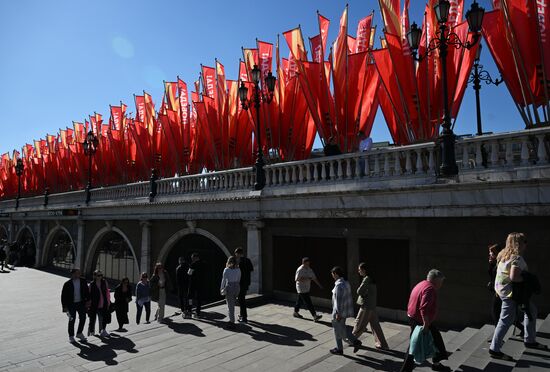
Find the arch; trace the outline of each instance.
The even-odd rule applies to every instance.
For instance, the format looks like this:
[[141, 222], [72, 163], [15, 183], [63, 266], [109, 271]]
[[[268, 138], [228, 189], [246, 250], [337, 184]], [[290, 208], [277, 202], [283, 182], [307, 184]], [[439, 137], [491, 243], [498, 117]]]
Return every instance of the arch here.
[[34, 233], [29, 225], [24, 224], [18, 231], [16, 235], [15, 242], [19, 242], [19, 240], [24, 230], [28, 230], [30, 232], [30, 236], [32, 237], [33, 242], [35, 245], [36, 248], [36, 240], [34, 234]]
[[96, 252], [100, 242], [103, 237], [110, 232], [115, 232], [119, 234], [125, 241], [131, 251], [134, 258], [134, 262], [138, 273], [140, 272], [139, 269], [138, 259], [132, 244], [127, 236], [123, 231], [118, 228], [114, 226], [110, 227], [109, 226], [105, 226], [96, 233], [91, 242], [88, 250], [86, 254], [85, 267], [85, 274], [91, 273], [92, 269], [94, 256]]
[[57, 224], [48, 234], [45, 239], [45, 242], [43, 246], [42, 255], [40, 263], [42, 265], [47, 265], [48, 255], [50, 251], [51, 247], [50, 248], [53, 238], [55, 237], [56, 233], [60, 231], [64, 231], [69, 237], [76, 254], [76, 245], [73, 238], [71, 234], [67, 228], [59, 224]]
[[171, 236], [166, 242], [163, 246], [160, 252], [156, 262], [164, 263], [174, 245], [180, 240], [187, 235], [194, 234], [201, 235], [209, 239], [215, 243], [222, 251], [227, 257], [231, 256], [230, 252], [227, 248], [217, 237], [206, 230], [199, 228], [189, 229], [191, 228], [185, 228], [180, 230]]

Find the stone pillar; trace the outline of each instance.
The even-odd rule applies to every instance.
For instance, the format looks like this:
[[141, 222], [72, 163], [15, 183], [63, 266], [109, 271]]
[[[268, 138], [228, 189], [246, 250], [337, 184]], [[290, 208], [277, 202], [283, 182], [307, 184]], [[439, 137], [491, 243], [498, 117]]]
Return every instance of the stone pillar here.
[[13, 220], [10, 220], [8, 227], [8, 243], [11, 243], [15, 241], [17, 231], [15, 231], [16, 229], [15, 224]]
[[151, 222], [147, 220], [141, 220], [140, 223], [142, 229], [141, 248], [140, 273], [145, 272], [149, 273], [151, 266], [150, 258], [151, 254]]
[[251, 283], [249, 293], [261, 293], [262, 289], [262, 258], [261, 235], [261, 230], [264, 226], [264, 223], [258, 220], [253, 220], [249, 221], [245, 221], [243, 225], [247, 230], [247, 256], [251, 261], [254, 267], [251, 277]]
[[76, 255], [75, 262], [74, 266], [80, 268], [83, 275], [87, 275], [86, 274], [83, 259], [85, 257], [84, 250], [85, 228], [85, 220], [78, 220], [77, 223], [78, 228], [77, 232], [76, 249]]
[[[360, 282], [359, 276], [357, 274], [357, 269], [359, 262], [359, 241], [357, 237], [351, 236], [348, 235], [347, 231], [343, 234], [346, 238], [347, 250], [347, 273], [351, 287], [356, 288], [359, 286]], [[356, 291], [352, 291], [354, 298], [356, 297], [355, 292]]]
[[36, 221], [35, 226], [34, 234], [35, 238], [35, 263], [34, 267], [38, 268], [42, 266], [42, 264], [41, 259], [43, 255], [42, 254], [45, 248], [44, 246], [43, 248], [42, 229], [42, 221], [38, 220], [40, 221]]

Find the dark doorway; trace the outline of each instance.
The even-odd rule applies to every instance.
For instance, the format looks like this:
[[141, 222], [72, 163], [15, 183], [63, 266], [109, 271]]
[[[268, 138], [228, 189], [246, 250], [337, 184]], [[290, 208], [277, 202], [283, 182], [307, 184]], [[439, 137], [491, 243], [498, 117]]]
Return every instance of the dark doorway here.
[[401, 310], [406, 310], [410, 290], [409, 257], [409, 240], [387, 239], [359, 239], [359, 245], [360, 249], [359, 256], [360, 261], [367, 264], [369, 275], [375, 278], [377, 285], [377, 306], [386, 308]]
[[302, 257], [309, 257], [311, 261], [311, 266], [320, 282], [323, 286], [325, 290], [321, 290], [313, 283], [310, 292], [314, 297], [330, 298], [333, 281], [329, 271], [335, 266], [341, 266], [347, 273], [347, 249], [346, 240], [342, 238], [308, 237], [278, 236], [273, 236], [273, 280], [275, 290], [293, 293], [296, 293], [295, 280], [295, 271], [301, 264]]
[[190, 263], [190, 257], [193, 252], [198, 252], [200, 257], [203, 262], [207, 272], [206, 276], [207, 280], [204, 284], [204, 303], [216, 301], [221, 299], [220, 290], [220, 286], [222, 275], [227, 259], [227, 257], [217, 244], [203, 235], [195, 234], [189, 234], [181, 238], [172, 248], [164, 264], [169, 273], [173, 283], [173, 293], [177, 294], [177, 289], [175, 280], [179, 257], [183, 257]]
[[31, 232], [28, 228], [24, 228], [20, 234], [15, 247], [17, 254], [17, 261], [19, 266], [34, 267], [35, 261], [36, 252], [36, 248], [33, 236]]
[[74, 266], [76, 254], [76, 250], [70, 237], [65, 230], [59, 229], [55, 234], [51, 241], [48, 251], [47, 265], [50, 266], [61, 269], [70, 269]]
[[139, 280], [139, 274], [136, 259], [126, 241], [121, 235], [114, 231], [112, 231], [103, 236], [99, 243], [94, 257], [92, 269], [102, 271], [104, 277], [116, 283], [125, 277], [128, 277], [131, 283], [137, 283]]

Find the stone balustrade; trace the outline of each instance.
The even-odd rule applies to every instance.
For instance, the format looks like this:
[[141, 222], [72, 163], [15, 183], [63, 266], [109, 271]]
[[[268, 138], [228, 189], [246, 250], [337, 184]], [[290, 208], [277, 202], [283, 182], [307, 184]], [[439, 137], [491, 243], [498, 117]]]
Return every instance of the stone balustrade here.
[[[392, 146], [373, 149], [366, 152], [266, 165], [266, 188], [273, 189], [287, 185], [371, 182], [382, 180], [433, 178], [437, 176], [438, 168], [438, 146], [433, 141], [405, 146]], [[460, 176], [495, 170], [548, 166], [550, 157], [550, 127], [487, 135], [459, 138], [456, 143], [456, 160], [460, 167]], [[199, 193], [212, 193], [252, 189], [255, 182], [255, 172], [252, 167], [242, 168], [161, 179], [157, 181], [157, 197], [194, 194]], [[93, 189], [90, 206], [107, 201], [148, 198], [150, 191], [150, 181]], [[50, 206], [63, 207], [84, 206], [85, 190], [49, 195], [48, 207], [44, 207], [44, 196], [39, 196], [20, 199], [19, 210], [46, 209]], [[15, 200], [0, 201], [0, 210], [14, 210]]]

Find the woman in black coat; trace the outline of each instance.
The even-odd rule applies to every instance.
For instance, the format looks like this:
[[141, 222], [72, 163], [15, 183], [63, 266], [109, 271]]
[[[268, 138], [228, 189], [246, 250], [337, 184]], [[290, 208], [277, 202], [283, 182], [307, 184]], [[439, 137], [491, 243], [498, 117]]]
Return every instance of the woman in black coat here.
[[128, 305], [132, 299], [132, 295], [131, 288], [129, 284], [129, 278], [124, 277], [120, 283], [115, 290], [114, 299], [115, 297], [115, 307], [116, 315], [119, 326], [118, 331], [126, 331], [123, 327], [124, 324], [129, 324], [128, 313], [129, 310]]

